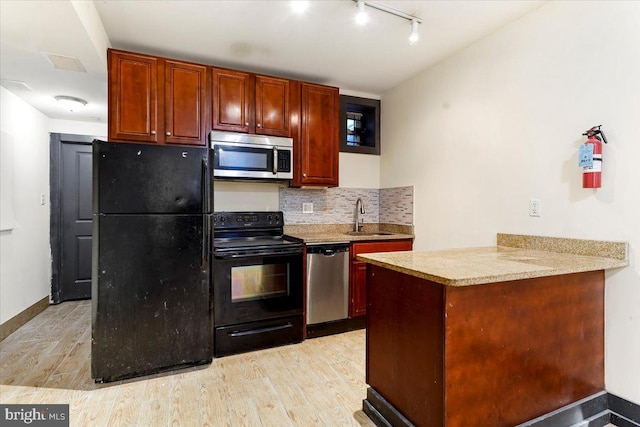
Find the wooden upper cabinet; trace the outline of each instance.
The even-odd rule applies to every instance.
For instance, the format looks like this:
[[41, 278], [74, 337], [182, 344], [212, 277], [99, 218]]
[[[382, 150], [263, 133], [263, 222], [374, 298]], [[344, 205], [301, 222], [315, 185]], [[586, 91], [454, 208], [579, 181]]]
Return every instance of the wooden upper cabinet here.
[[289, 80], [257, 75], [231, 70], [213, 68], [213, 129], [219, 130], [278, 136], [290, 136], [290, 85]]
[[109, 83], [108, 87], [109, 95], [108, 121], [109, 123], [109, 140], [125, 140], [158, 143], [158, 138], [158, 97], [157, 74], [159, 60], [156, 57], [108, 50]]
[[207, 144], [207, 138], [209, 110], [209, 95], [208, 68], [202, 65], [109, 49], [108, 53], [109, 73], [109, 140], [127, 142], [142, 142], [164, 144], [199, 145], [203, 146]]
[[208, 93], [207, 80], [207, 67], [198, 65], [169, 60], [165, 60], [165, 143], [173, 144], [206, 145], [207, 141], [205, 118], [208, 117], [207, 106]]
[[276, 136], [290, 136], [290, 119], [289, 115], [290, 93], [290, 84], [289, 80], [262, 76], [255, 76], [255, 133], [260, 134]]
[[300, 127], [299, 140], [296, 146], [298, 161], [294, 168], [294, 177], [292, 185], [297, 186], [305, 185], [330, 186], [338, 186], [339, 124], [339, 93], [338, 88], [305, 83], [300, 83], [301, 104], [300, 109]]
[[250, 119], [250, 107], [252, 100], [251, 94], [252, 78], [251, 74], [237, 71], [213, 68], [213, 129], [249, 133], [252, 126]]

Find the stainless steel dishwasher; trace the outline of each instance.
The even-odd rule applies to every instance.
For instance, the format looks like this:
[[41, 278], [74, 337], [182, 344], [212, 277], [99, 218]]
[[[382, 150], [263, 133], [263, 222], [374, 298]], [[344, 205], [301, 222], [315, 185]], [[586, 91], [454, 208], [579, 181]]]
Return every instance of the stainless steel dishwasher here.
[[349, 243], [321, 243], [317, 244], [307, 244], [307, 325], [328, 322], [348, 318], [349, 281], [348, 277], [349, 265]]

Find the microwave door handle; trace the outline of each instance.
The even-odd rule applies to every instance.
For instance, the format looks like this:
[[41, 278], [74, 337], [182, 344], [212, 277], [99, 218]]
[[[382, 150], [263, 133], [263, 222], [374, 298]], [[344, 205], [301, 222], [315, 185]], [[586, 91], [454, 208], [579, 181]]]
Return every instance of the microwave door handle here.
[[273, 173], [275, 176], [278, 172], [278, 149], [277, 147], [273, 147]]

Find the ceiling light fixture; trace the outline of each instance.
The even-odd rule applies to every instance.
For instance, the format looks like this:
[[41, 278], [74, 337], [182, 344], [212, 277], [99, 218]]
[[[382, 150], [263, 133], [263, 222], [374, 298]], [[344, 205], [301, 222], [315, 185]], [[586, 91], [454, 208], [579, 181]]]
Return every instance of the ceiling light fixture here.
[[368, 17], [365, 8], [365, 1], [363, 0], [357, 0], [357, 5], [358, 11], [356, 15], [355, 20], [358, 25], [364, 25], [368, 21]]
[[308, 8], [309, 6], [309, 1], [307, 0], [292, 0], [291, 3], [291, 7], [293, 11], [297, 14], [304, 14]]
[[419, 35], [418, 28], [419, 22], [418, 24], [417, 20], [412, 20], [411, 27], [411, 32], [409, 38], [409, 43], [412, 45], [419, 41]]
[[365, 10], [365, 6], [408, 20], [411, 25], [411, 33], [409, 39], [409, 44], [414, 44], [419, 40], [418, 27], [422, 22], [422, 19], [418, 17], [392, 8], [383, 4], [361, 0], [351, 0], [357, 3], [358, 11], [356, 15], [356, 21], [360, 26], [367, 22], [368, 17]]
[[60, 96], [55, 96], [58, 106], [68, 111], [73, 112], [79, 111], [85, 107], [87, 103], [84, 99], [68, 96], [64, 96], [58, 95]]

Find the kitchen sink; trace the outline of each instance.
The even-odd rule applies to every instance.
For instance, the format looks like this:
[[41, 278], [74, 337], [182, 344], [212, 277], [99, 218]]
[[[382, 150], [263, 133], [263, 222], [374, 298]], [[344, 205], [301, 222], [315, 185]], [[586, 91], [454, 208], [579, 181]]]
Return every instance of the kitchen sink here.
[[374, 232], [354, 231], [350, 231], [345, 233], [345, 234], [353, 236], [381, 236], [394, 234], [390, 232]]

